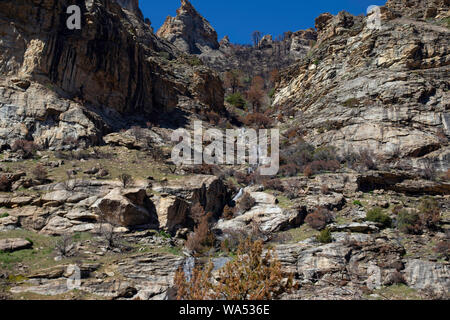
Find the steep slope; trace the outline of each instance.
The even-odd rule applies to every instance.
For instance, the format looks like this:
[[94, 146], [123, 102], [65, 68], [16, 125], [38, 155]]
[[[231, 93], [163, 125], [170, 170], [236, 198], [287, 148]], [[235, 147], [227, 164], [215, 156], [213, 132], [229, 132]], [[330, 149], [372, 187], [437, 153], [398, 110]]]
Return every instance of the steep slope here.
[[59, 147], [66, 138], [74, 138], [89, 144], [99, 142], [103, 133], [120, 128], [123, 115], [135, 115], [143, 122], [156, 120], [155, 115], [174, 110], [182, 100], [185, 106], [199, 104], [203, 108], [221, 110], [223, 106], [223, 91], [220, 79], [204, 66], [194, 66], [190, 57], [182, 53], [168, 43], [154, 36], [149, 26], [143, 21], [139, 10], [135, 16], [137, 1], [120, 1], [128, 10], [122, 10], [121, 6], [112, 0], [81, 1], [83, 21], [81, 30], [68, 30], [66, 25], [68, 1], [47, 1], [37, 3], [31, 0], [9, 1], [0, 2], [0, 116], [0, 144], [5, 148], [18, 139], [33, 139], [44, 146]]
[[[449, 89], [450, 54], [449, 50], [450, 30], [442, 24], [444, 15], [425, 21], [420, 21], [410, 18], [414, 12], [422, 12], [423, 3], [414, 11], [412, 6], [404, 5], [402, 1], [388, 1], [387, 6], [381, 9], [381, 28], [375, 28], [368, 22], [375, 17], [355, 17], [343, 11], [336, 16], [327, 13], [317, 17], [318, 42], [305, 59], [283, 72], [275, 96], [274, 105], [280, 108], [284, 114], [295, 115], [289, 123], [289, 127], [296, 125], [305, 131], [305, 140], [317, 146], [332, 145], [337, 147], [341, 153], [364, 148], [371, 149], [381, 158], [394, 160], [403, 159], [399, 164], [421, 167], [419, 159], [424, 156], [433, 160], [440, 169], [445, 170], [449, 167], [449, 155], [448, 138], [450, 134]], [[434, 7], [436, 12], [448, 12], [448, 1], [436, 1], [444, 7]], [[435, 2], [427, 1], [428, 8], [432, 8]]]

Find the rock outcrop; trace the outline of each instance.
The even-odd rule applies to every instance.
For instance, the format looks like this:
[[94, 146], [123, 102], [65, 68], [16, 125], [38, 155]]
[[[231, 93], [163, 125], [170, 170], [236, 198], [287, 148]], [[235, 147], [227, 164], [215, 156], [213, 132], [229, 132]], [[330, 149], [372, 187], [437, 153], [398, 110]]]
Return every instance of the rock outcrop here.
[[5, 252], [11, 252], [19, 250], [31, 248], [32, 244], [30, 241], [23, 239], [18, 238], [14, 238], [12, 239], [1, 239], [0, 242], [0, 252], [4, 251]]
[[386, 7], [393, 11], [406, 16], [417, 19], [426, 19], [435, 18], [441, 16], [445, 17], [447, 15], [448, 17], [449, 2], [446, 0], [387, 0]]
[[168, 17], [157, 33], [158, 36], [174, 44], [177, 48], [186, 53], [195, 54], [208, 66], [215, 70], [222, 72], [233, 69], [240, 70], [248, 76], [263, 75], [268, 76], [272, 70], [286, 67], [297, 60], [306, 56], [312, 44], [318, 38], [315, 30], [311, 29], [294, 32], [287, 32], [281, 37], [274, 40], [271, 35], [264, 36], [256, 46], [232, 44], [227, 35], [218, 43], [217, 38], [217, 33], [206, 19], [198, 13], [189, 1], [182, 0], [176, 17]]
[[133, 13], [137, 16], [140, 17], [142, 17], [142, 13], [139, 7], [139, 1], [137, 0], [116, 0], [122, 7], [123, 8]]
[[368, 22], [369, 18], [356, 17], [342, 11], [336, 16], [326, 13], [316, 19], [318, 42], [305, 59], [282, 72], [277, 88], [273, 105], [281, 108], [287, 115], [295, 115], [291, 125], [299, 125], [306, 134], [304, 139], [316, 146], [333, 145], [343, 153], [363, 149], [372, 150], [376, 156], [386, 159], [410, 159], [401, 164], [419, 168], [424, 168], [423, 156], [433, 162], [439, 170], [448, 170], [450, 128], [448, 108], [448, 77], [450, 60], [449, 43], [450, 30], [433, 20], [425, 22], [413, 20], [407, 16], [398, 17], [402, 12], [392, 12], [389, 5], [381, 9], [380, 26], [375, 28]]
[[183, 51], [190, 54], [199, 54], [211, 50], [216, 50], [220, 47], [217, 38], [217, 34], [208, 21], [204, 17], [200, 15], [188, 0], [181, 0], [181, 6], [177, 11], [176, 17], [172, 17], [168, 16], [165, 22], [159, 30], [158, 29], [157, 35], [162, 38], [167, 40], [172, 43], [178, 48]]
[[116, 188], [92, 206], [97, 209], [99, 216], [109, 223], [125, 227], [130, 227], [146, 225], [151, 225], [157, 228], [158, 226], [158, 220], [156, 214], [156, 210], [154, 205], [147, 195], [145, 190], [141, 189], [130, 189], [122, 190]]
[[[68, 0], [38, 2], [29, 1], [1, 1], [0, 6], [0, 31], [2, 38], [0, 46], [0, 144], [5, 149], [18, 139], [33, 140], [44, 147], [59, 147], [66, 138], [76, 139], [82, 144], [100, 143], [103, 133], [119, 130], [125, 126], [124, 116], [140, 115], [141, 121], [156, 121], [161, 112], [169, 112], [180, 106], [182, 101], [185, 107], [209, 108], [219, 111], [223, 108], [223, 91], [220, 80], [207, 67], [190, 65], [188, 58], [179, 59], [181, 52], [167, 42], [156, 37], [140, 17], [134, 14], [138, 1], [121, 1], [127, 11], [113, 0], [89, 1], [82, 2], [82, 30], [69, 30], [66, 25]], [[210, 88], [216, 89], [212, 97]]]

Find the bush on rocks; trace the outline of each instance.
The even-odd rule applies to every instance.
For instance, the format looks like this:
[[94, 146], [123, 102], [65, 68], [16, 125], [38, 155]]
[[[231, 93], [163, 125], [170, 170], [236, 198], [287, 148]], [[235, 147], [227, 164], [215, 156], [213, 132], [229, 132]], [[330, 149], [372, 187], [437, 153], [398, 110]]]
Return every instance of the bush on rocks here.
[[327, 225], [333, 221], [333, 217], [329, 210], [323, 207], [318, 207], [314, 212], [310, 214], [306, 217], [305, 221], [308, 225], [314, 229], [319, 230], [320, 230], [324, 229]]
[[382, 224], [384, 228], [388, 228], [392, 226], [392, 220], [387, 214], [383, 213], [383, 212], [382, 208], [376, 207], [377, 208], [373, 208], [367, 212], [366, 219], [366, 221], [369, 221], [378, 223]]

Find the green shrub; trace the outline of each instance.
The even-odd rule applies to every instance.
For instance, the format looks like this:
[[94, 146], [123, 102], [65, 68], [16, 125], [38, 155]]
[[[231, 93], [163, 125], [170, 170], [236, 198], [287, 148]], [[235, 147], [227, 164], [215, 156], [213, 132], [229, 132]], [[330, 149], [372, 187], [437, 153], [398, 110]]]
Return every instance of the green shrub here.
[[189, 65], [194, 66], [199, 66], [203, 65], [203, 62], [198, 58], [194, 56], [193, 56], [189, 58], [187, 62], [188, 62]]
[[268, 94], [269, 98], [273, 99], [272, 98], [274, 97], [275, 93], [275, 88], [272, 88], [269, 92]]
[[225, 101], [230, 104], [237, 108], [244, 109], [246, 105], [246, 101], [245, 100], [239, 92], [238, 92], [228, 96]]
[[383, 227], [388, 228], [392, 226], [392, 220], [387, 214], [383, 213], [382, 209], [378, 207], [377, 207], [368, 211], [366, 217], [366, 221], [369, 221], [379, 223], [383, 225]]
[[447, 17], [441, 20], [441, 24], [445, 26], [450, 29], [450, 17]]
[[423, 227], [433, 230], [437, 228], [437, 226], [441, 219], [441, 215], [440, 208], [436, 200], [431, 198], [424, 198], [421, 202], [418, 209], [419, 213], [420, 221]]
[[164, 231], [160, 231], [159, 233], [160, 237], [167, 239], [170, 239], [171, 237], [171, 235]]
[[2, 213], [4, 214], [0, 214], [0, 218], [4, 218], [9, 216], [9, 214], [7, 213]]
[[353, 108], [358, 106], [359, 104], [359, 103], [358, 99], [354, 98], [351, 98], [349, 99], [344, 102], [344, 106], [346, 107]]
[[332, 236], [331, 231], [327, 228], [323, 230], [322, 230], [318, 236], [317, 237], [317, 241], [321, 242], [319, 243], [327, 244], [332, 242]]
[[28, 237], [27, 237], [24, 239], [31, 243], [32, 247], [34, 244], [33, 240], [32, 240]]
[[420, 217], [418, 213], [419, 212], [404, 209], [399, 212], [397, 220], [397, 226], [400, 231], [404, 233], [411, 234], [416, 234], [420, 233], [421, 229]]
[[356, 200], [353, 202], [353, 205], [362, 207], [363, 206], [361, 202], [362, 201]]

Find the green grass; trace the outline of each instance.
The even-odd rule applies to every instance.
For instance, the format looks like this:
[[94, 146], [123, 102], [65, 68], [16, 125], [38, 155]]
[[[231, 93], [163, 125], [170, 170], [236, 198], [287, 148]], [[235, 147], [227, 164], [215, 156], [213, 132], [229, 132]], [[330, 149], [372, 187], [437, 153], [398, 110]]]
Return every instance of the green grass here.
[[380, 289], [375, 290], [373, 293], [375, 294], [379, 294], [381, 297], [377, 299], [402, 300], [421, 300], [422, 298], [421, 297], [416, 290], [405, 285], [401, 284], [399, 285], [393, 285], [388, 287], [384, 287]]
[[356, 200], [353, 202], [353, 205], [362, 207], [364, 205], [360, 202], [362, 201]]
[[292, 207], [292, 201], [290, 199], [283, 195], [281, 195], [277, 197], [278, 202], [278, 206], [284, 209], [288, 209], [288, 208]]
[[440, 24], [448, 28], [450, 28], [450, 17], [447, 17], [443, 19], [440, 22]]
[[[55, 252], [54, 254], [55, 246], [60, 237], [53, 237], [39, 234], [35, 232], [24, 230], [10, 230], [12, 231], [0, 232], [0, 239], [15, 238], [20, 238], [28, 240], [33, 244], [33, 248], [10, 252], [0, 252], [0, 269], [14, 271], [19, 263], [28, 267], [30, 271], [51, 267], [63, 263], [54, 261]], [[74, 236], [74, 242], [79, 242], [92, 238], [88, 233], [79, 233]], [[66, 260], [71, 262], [71, 259]]]
[[288, 239], [287, 243], [297, 243], [316, 236], [319, 235], [319, 232], [313, 229], [306, 224], [305, 224], [301, 226], [301, 227], [293, 229], [287, 230], [289, 231], [282, 232], [282, 234], [286, 234], [288, 237]]

